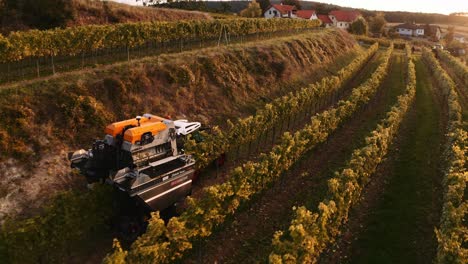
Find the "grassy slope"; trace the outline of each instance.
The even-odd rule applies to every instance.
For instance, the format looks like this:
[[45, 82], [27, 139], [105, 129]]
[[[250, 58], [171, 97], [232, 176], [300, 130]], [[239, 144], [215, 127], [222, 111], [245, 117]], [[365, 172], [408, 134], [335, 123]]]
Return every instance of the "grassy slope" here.
[[[385, 188], [382, 199], [370, 213], [367, 228], [354, 245], [354, 254], [351, 259], [351, 263], [431, 263], [436, 247], [433, 229], [438, 222], [438, 217], [433, 213], [437, 210], [438, 190], [440, 183], [438, 164], [441, 156], [440, 147], [443, 139], [443, 135], [439, 127], [440, 121], [440, 110], [431, 93], [432, 85], [429, 73], [420, 60], [416, 63], [417, 75], [417, 90], [415, 108], [409, 116], [395, 163], [390, 169], [390, 181]], [[394, 82], [398, 82], [398, 76], [395, 76]]]

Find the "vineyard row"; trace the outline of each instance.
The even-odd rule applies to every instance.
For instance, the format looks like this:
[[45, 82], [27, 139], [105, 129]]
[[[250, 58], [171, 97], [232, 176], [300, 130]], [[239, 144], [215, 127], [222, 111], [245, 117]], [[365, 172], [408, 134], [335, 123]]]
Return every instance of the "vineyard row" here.
[[[326, 196], [319, 204], [316, 212], [312, 212], [303, 206], [294, 208], [294, 216], [288, 229], [276, 232], [272, 241], [273, 252], [269, 256], [270, 263], [316, 263], [322, 251], [331, 243], [340, 232], [341, 225], [347, 221], [350, 208], [357, 202], [363, 189], [369, 181], [370, 177], [387, 153], [388, 149], [394, 138], [402, 121], [415, 98], [416, 88], [416, 81], [415, 66], [411, 59], [408, 59], [408, 68], [407, 85], [404, 94], [399, 96], [397, 102], [386, 115], [374, 131], [365, 139], [366, 145], [354, 151], [345, 168], [340, 172], [336, 172], [334, 177], [328, 181], [328, 192]], [[411, 51], [407, 50], [408, 56]]]
[[447, 145], [445, 150], [446, 166], [444, 173], [443, 187], [444, 189], [443, 206], [439, 229], [435, 229], [438, 242], [437, 263], [465, 263], [468, 258], [468, 250], [467, 245], [468, 229], [466, 225], [466, 218], [468, 214], [468, 202], [466, 198], [468, 175], [466, 157], [468, 157], [468, 136], [467, 131], [463, 129], [462, 116], [462, 110], [459, 101], [454, 82], [444, 70], [434, 56], [428, 49], [423, 50], [422, 58], [431, 70], [444, 97], [447, 101], [449, 118], [448, 123], [448, 134]]
[[148, 43], [160, 43], [174, 41], [205, 40], [227, 36], [239, 36], [257, 33], [273, 32], [277, 31], [303, 29], [318, 27], [320, 22], [304, 20], [250, 19], [225, 19], [221, 20], [203, 20], [168, 22], [154, 22], [126, 23], [111, 25], [92, 25], [40, 31], [36, 30], [13, 32], [6, 37], [0, 34], [0, 62], [10, 62], [32, 57], [36, 58], [60, 56], [72, 56], [103, 49], [123, 47], [130, 48], [142, 46]]
[[468, 66], [466, 66], [463, 62], [451, 55], [448, 51], [442, 50], [438, 50], [437, 54], [440, 59], [455, 71], [455, 73], [462, 81], [465, 86], [464, 87], [466, 92], [468, 85]]
[[134, 243], [129, 251], [123, 251], [117, 243], [113, 254], [107, 256], [104, 262], [111, 263], [126, 261], [132, 263], [166, 263], [181, 258], [185, 252], [192, 248], [192, 242], [211, 235], [213, 229], [223, 223], [227, 216], [233, 214], [243, 202], [248, 201], [252, 196], [261, 192], [277, 179], [295, 163], [305, 153], [318, 144], [325, 141], [332, 132], [356, 111], [360, 107], [366, 104], [377, 90], [381, 82], [386, 75], [393, 46], [386, 51], [382, 62], [374, 73], [365, 83], [354, 89], [348, 100], [338, 102], [336, 107], [325, 111], [312, 117], [310, 123], [300, 130], [293, 134], [285, 133], [282, 138], [280, 143], [274, 147], [272, 151], [267, 154], [262, 154], [258, 162], [249, 162], [233, 170], [228, 181], [222, 184], [208, 187], [204, 189], [204, 195], [199, 199], [188, 198], [188, 209], [179, 217], [172, 218], [166, 226], [156, 212], [150, 220], [147, 231]]

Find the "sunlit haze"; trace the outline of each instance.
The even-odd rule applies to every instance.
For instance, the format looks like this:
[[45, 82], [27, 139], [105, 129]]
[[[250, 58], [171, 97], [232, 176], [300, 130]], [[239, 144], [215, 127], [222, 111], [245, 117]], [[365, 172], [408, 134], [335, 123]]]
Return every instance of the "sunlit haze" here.
[[[438, 13], [447, 14], [455, 12], [468, 12], [468, 0], [427, 0], [423, 1], [401, 0], [394, 0], [388, 1], [380, 0], [327, 0], [321, 2], [335, 4], [342, 6], [358, 8], [363, 8], [371, 10], [396, 11], [425, 12], [423, 13]], [[134, 0], [113, 0], [113, 1], [135, 5], [141, 5], [141, 1], [137, 2]]]
[[375, 0], [330, 0], [322, 2], [336, 4], [342, 6], [358, 8], [363, 8], [371, 10], [394, 11], [406, 11], [415, 12], [434, 13], [438, 13], [447, 14], [455, 12], [468, 12], [468, 0], [426, 0], [422, 1], [402, 0], [381, 1]]

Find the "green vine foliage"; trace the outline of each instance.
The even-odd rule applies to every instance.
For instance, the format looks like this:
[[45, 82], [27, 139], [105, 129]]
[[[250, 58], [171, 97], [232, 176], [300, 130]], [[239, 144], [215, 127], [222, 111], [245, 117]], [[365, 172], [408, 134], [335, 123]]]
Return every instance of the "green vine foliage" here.
[[[356, 110], [368, 102], [379, 86], [386, 74], [390, 58], [393, 48], [389, 48], [385, 54], [382, 63], [370, 78], [360, 86], [354, 89], [348, 100], [338, 102], [336, 107], [313, 116], [310, 123], [300, 130], [293, 134], [286, 132], [281, 139], [281, 142], [268, 153], [262, 154], [257, 162], [248, 162], [232, 171], [227, 182], [205, 188], [202, 197], [198, 199], [188, 198], [188, 209], [180, 216], [172, 218], [165, 227], [157, 214], [153, 215], [146, 233], [137, 240], [126, 254], [125, 262], [134, 263], [165, 263], [172, 262], [178, 259], [191, 249], [193, 241], [201, 239], [210, 235], [215, 227], [223, 223], [227, 216], [232, 215], [242, 203], [247, 201], [255, 194], [265, 189], [302, 156], [306, 152], [318, 144], [325, 141], [330, 133], [334, 131], [343, 121], [353, 115]], [[113, 263], [114, 259], [122, 255], [117, 246], [115, 252], [106, 257], [106, 263]]]
[[[430, 50], [424, 48], [422, 58], [429, 67], [437, 81], [437, 83], [447, 101], [449, 118], [448, 125], [448, 138], [445, 153], [446, 163], [445, 174], [443, 182], [444, 192], [442, 213], [440, 221], [440, 227], [435, 230], [438, 242], [438, 249], [436, 263], [467, 263], [468, 259], [468, 228], [466, 222], [466, 218], [468, 214], [468, 202], [466, 198], [468, 177], [467, 165], [468, 149], [468, 135], [464, 127], [462, 120], [462, 109], [460, 105], [454, 82], [443, 69]], [[445, 61], [451, 66], [455, 68], [454, 61], [450, 62], [451, 57], [445, 57], [451, 55], [439, 52], [440, 58]], [[458, 75], [460, 69], [455, 69]]]
[[455, 74], [461, 79], [464, 85], [464, 90], [467, 91], [468, 87], [468, 66], [460, 60], [453, 56], [447, 51], [443, 50], [438, 50], [437, 53], [440, 60], [447, 64], [450, 68], [454, 70]]
[[309, 210], [303, 206], [294, 208], [294, 217], [288, 229], [276, 232], [272, 241], [273, 252], [269, 256], [270, 263], [317, 263], [320, 254], [334, 239], [339, 233], [341, 225], [348, 220], [348, 214], [351, 206], [357, 202], [370, 177], [384, 157], [397, 132], [400, 125], [415, 98], [416, 88], [416, 77], [414, 64], [410, 58], [408, 64], [408, 70], [407, 85], [404, 94], [399, 96], [397, 102], [391, 109], [377, 127], [365, 140], [365, 146], [355, 150], [344, 169], [335, 173], [335, 176], [328, 181], [328, 192], [325, 197], [319, 204], [315, 212]]
[[100, 232], [108, 227], [108, 222], [114, 214], [113, 210], [112, 191], [112, 187], [101, 185], [103, 186], [97, 186], [95, 190], [87, 192], [79, 191], [70, 191], [59, 194], [45, 207], [41, 213], [31, 218], [23, 219], [6, 219], [1, 228], [0, 239], [0, 262], [5, 263], [65, 263], [71, 254], [79, 248], [84, 241], [92, 239], [91, 234]]
[[314, 28], [319, 26], [319, 21], [262, 19], [239, 19], [201, 20], [170, 22], [154, 22], [126, 23], [110, 25], [92, 25], [40, 31], [35, 30], [12, 32], [6, 37], [0, 37], [0, 62], [16, 61], [31, 57], [61, 56], [72, 56], [88, 52], [97, 51], [106, 48], [117, 48], [124, 47], [131, 48], [144, 45], [149, 42], [157, 43], [175, 41], [182, 41], [195, 40], [200, 41], [219, 37], [223, 32], [234, 36], [290, 30]]

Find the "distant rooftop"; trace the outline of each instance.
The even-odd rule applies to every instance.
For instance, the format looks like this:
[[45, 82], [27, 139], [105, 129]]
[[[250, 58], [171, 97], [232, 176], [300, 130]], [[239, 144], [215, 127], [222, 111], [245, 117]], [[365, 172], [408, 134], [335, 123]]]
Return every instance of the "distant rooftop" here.
[[352, 22], [357, 19], [360, 15], [360, 12], [356, 11], [334, 10], [336, 11], [330, 11], [330, 15], [334, 16], [339, 21], [348, 22]]

